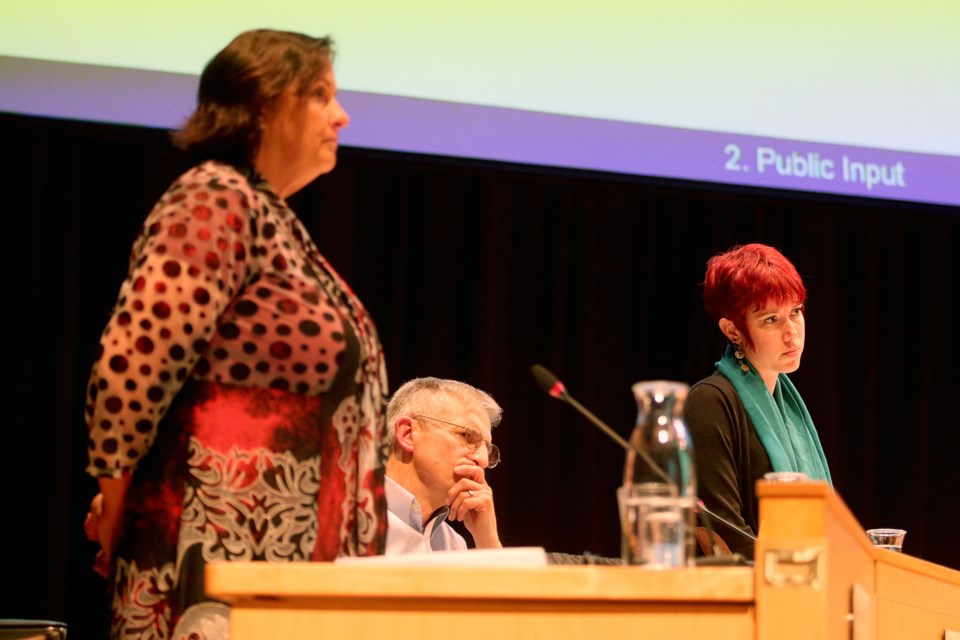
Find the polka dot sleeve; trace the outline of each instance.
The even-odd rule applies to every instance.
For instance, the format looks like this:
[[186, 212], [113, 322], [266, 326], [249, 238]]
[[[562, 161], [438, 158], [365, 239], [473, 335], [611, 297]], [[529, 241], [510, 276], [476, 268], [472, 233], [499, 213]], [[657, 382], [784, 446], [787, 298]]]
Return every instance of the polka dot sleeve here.
[[207, 349], [220, 315], [253, 271], [257, 195], [239, 175], [231, 173], [234, 185], [222, 180], [214, 166], [207, 163], [187, 173], [165, 193], [147, 219], [132, 250], [130, 272], [121, 287], [114, 311], [103, 333], [88, 387], [86, 414], [89, 431], [89, 474], [117, 477], [136, 466], [155, 439], [157, 426], [196, 363]]

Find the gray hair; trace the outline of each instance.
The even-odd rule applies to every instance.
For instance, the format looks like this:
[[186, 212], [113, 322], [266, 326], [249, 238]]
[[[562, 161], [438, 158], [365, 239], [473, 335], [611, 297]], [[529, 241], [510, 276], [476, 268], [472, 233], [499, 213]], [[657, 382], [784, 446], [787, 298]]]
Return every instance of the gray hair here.
[[388, 443], [392, 446], [395, 440], [395, 422], [402, 415], [412, 416], [419, 415], [432, 415], [441, 408], [445, 399], [452, 399], [458, 402], [468, 411], [483, 411], [488, 417], [492, 427], [496, 427], [501, 420], [503, 410], [489, 394], [466, 383], [454, 380], [431, 377], [422, 377], [413, 379], [403, 384], [393, 395], [387, 406]]

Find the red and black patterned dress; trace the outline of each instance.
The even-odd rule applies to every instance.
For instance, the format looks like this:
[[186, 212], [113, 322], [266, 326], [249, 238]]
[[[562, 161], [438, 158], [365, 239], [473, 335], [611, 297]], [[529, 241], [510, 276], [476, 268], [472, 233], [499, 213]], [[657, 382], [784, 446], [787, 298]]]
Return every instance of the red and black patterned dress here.
[[241, 560], [288, 561], [330, 560], [340, 555], [381, 554], [387, 525], [383, 488], [386, 376], [381, 345], [364, 307], [321, 255], [298, 218], [257, 174], [209, 161], [182, 175], [156, 204], [133, 247], [129, 272], [102, 337], [88, 388], [89, 472], [96, 477], [133, 473], [113, 566], [112, 635], [116, 638], [223, 638], [227, 632], [227, 608], [203, 595], [203, 567], [207, 562]]

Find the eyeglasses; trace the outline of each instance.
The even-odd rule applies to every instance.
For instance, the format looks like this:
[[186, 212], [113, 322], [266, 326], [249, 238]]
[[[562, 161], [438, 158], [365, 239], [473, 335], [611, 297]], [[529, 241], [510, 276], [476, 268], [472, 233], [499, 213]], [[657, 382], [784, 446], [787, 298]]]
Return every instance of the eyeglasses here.
[[429, 416], [423, 415], [414, 415], [413, 419], [424, 419], [442, 423], [463, 430], [460, 434], [464, 439], [467, 445], [473, 448], [476, 452], [481, 446], [485, 444], [488, 458], [487, 469], [491, 469], [497, 466], [501, 460], [500, 451], [496, 445], [485, 441], [480, 431], [473, 427], [465, 426]]

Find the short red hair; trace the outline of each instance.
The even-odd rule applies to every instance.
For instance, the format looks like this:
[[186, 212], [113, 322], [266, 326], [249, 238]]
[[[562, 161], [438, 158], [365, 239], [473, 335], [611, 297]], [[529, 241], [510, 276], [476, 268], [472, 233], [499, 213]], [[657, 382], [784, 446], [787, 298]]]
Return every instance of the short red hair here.
[[746, 317], [749, 312], [758, 309], [771, 300], [778, 305], [795, 301], [802, 303], [806, 301], [807, 293], [801, 278], [793, 264], [775, 248], [760, 243], [734, 247], [709, 259], [704, 282], [704, 301], [707, 312], [716, 322], [725, 317], [732, 321], [752, 347], [749, 334], [746, 328]]

